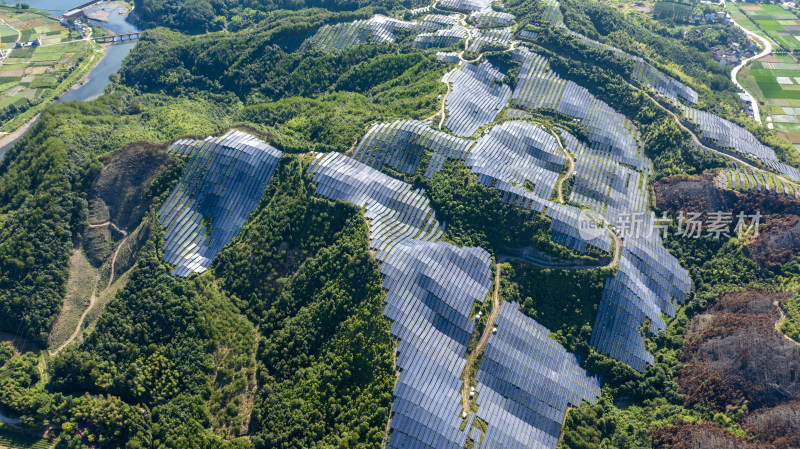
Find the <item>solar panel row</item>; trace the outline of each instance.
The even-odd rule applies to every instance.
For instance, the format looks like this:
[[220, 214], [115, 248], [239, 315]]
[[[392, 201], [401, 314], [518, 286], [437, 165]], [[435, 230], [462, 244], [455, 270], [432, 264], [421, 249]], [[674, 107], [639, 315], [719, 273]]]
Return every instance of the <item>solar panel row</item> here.
[[206, 138], [202, 141], [179, 141], [169, 149], [173, 153], [191, 155], [191, 160], [181, 180], [159, 211], [159, 223], [166, 228], [164, 248], [164, 261], [176, 265], [173, 275], [186, 276], [194, 272], [200, 273], [208, 269], [214, 256], [239, 233], [247, 218], [255, 208], [281, 156], [281, 152], [250, 135], [237, 131], [231, 131], [220, 138]]
[[617, 58], [632, 60], [634, 63], [633, 78], [646, 88], [651, 88], [675, 102], [678, 96], [692, 103], [696, 104], [698, 100], [698, 93], [688, 86], [672, 78], [665, 75], [640, 57], [631, 55], [617, 48], [591, 39], [586, 36], [563, 27], [563, 29], [566, 33], [579, 39], [585, 45], [599, 50], [612, 51]]
[[606, 152], [615, 161], [643, 169], [646, 164], [646, 159], [640, 156], [640, 150], [638, 144], [638, 132], [632, 122], [595, 97], [586, 89], [570, 81], [563, 80], [547, 67], [547, 60], [523, 47], [519, 47], [514, 50], [514, 59], [522, 63], [517, 85], [512, 97], [512, 104], [531, 110], [540, 109], [550, 109], [579, 119], [586, 128], [594, 150]]
[[339, 153], [330, 153], [319, 157], [309, 168], [309, 172], [313, 173], [313, 181], [317, 183], [316, 193], [335, 200], [341, 200], [366, 208], [365, 216], [370, 222], [371, 247], [382, 253], [389, 250], [401, 241], [411, 238], [417, 238], [424, 241], [436, 241], [442, 233], [428, 199], [423, 195], [421, 190], [413, 190], [411, 185], [386, 175], [364, 164]]
[[541, 20], [543, 24], [548, 24], [553, 27], [561, 27], [563, 24], [563, 15], [560, 9], [560, 5], [557, 0], [543, 0], [542, 4], [543, 10]]
[[440, 0], [438, 4], [441, 7], [468, 13], [479, 11], [491, 10], [491, 6], [492, 0]]
[[512, 25], [514, 19], [514, 15], [508, 13], [495, 11], [490, 9], [472, 12], [469, 17], [470, 21], [476, 25], [483, 28], [503, 27], [507, 27]]
[[[192, 139], [180, 139], [172, 144], [168, 149], [168, 153], [183, 156], [188, 156], [192, 155], [194, 151], [196, 151], [203, 141]], [[213, 139], [213, 137], [207, 137], [205, 141]]]
[[519, 311], [519, 304], [506, 302], [501, 305], [496, 322], [497, 332], [490, 337], [476, 377], [478, 384], [476, 389], [478, 409], [477, 416], [485, 421], [488, 425], [481, 447], [494, 448], [555, 448], [568, 404], [579, 406], [583, 400], [592, 403], [600, 394], [599, 379], [589, 375], [580, 367], [577, 359], [549, 337], [550, 331]]
[[733, 150], [738, 153], [757, 159], [768, 167], [781, 173], [795, 181], [800, 181], [800, 173], [797, 169], [779, 161], [774, 151], [762, 143], [750, 132], [731, 122], [716, 115], [703, 111], [682, 105], [678, 105], [683, 109], [684, 117], [699, 128], [704, 138], [716, 142], [720, 147]]
[[462, 136], [471, 136], [481, 127], [493, 121], [508, 102], [511, 96], [511, 89], [501, 82], [506, 76], [486, 61], [479, 65], [467, 64], [449, 79], [453, 86], [451, 92], [446, 101], [448, 116], [445, 124], [454, 134]]
[[720, 188], [732, 189], [745, 191], [753, 189], [759, 191], [763, 191], [788, 195], [798, 198], [800, 189], [793, 183], [786, 182], [772, 174], [754, 170], [747, 167], [737, 166], [737, 169], [723, 171], [721, 175], [716, 179]]
[[432, 129], [428, 123], [412, 120], [405, 120], [389, 123], [377, 124], [372, 127], [358, 145], [354, 153], [353, 158], [375, 169], [379, 170], [385, 164], [403, 173], [412, 174], [416, 172], [425, 150], [431, 150], [433, 154], [424, 173], [429, 178], [439, 171], [447, 158], [464, 160], [469, 148], [473, 143], [468, 140], [456, 137], [443, 132]]

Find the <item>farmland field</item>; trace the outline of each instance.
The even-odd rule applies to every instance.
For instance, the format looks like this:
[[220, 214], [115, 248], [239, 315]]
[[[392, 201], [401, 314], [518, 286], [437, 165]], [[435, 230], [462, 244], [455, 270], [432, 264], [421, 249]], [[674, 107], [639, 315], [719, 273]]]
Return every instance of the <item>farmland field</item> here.
[[755, 62], [740, 72], [739, 80], [758, 100], [762, 104], [766, 119], [767, 126], [772, 125], [779, 136], [783, 137], [790, 141], [795, 147], [800, 149], [800, 64], [790, 55], [770, 55]]
[[[758, 27], [765, 32], [781, 46], [790, 51], [800, 49], [800, 19], [791, 12], [786, 10], [779, 5], [767, 4], [747, 4], [738, 6], [752, 22], [748, 25], [744, 19], [737, 14], [732, 14], [733, 19], [749, 30], [755, 32]], [[753, 21], [757, 27], [752, 24]]]
[[0, 423], [0, 447], [7, 447], [13, 449], [47, 449], [51, 444], [48, 440], [24, 433], [6, 425]]
[[[34, 106], [58, 96], [74, 82], [82, 67], [86, 68], [96, 48], [93, 42], [81, 40], [80, 33], [70, 29], [56, 20], [36, 11], [17, 9], [13, 7], [0, 6], [0, 122], [6, 123]], [[37, 47], [28, 43], [40, 39], [41, 45]], [[19, 40], [24, 48], [16, 48]]]

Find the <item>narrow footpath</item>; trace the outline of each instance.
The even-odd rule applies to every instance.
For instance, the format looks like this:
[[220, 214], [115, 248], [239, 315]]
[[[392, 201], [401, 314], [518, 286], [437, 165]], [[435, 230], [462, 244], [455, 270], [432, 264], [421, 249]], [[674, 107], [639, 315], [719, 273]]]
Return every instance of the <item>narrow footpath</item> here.
[[115, 279], [115, 265], [119, 252], [127, 240], [128, 236], [127, 232], [119, 228], [112, 221], [108, 221], [98, 224], [88, 224], [89, 228], [111, 227], [119, 232], [123, 235], [123, 239], [119, 242], [111, 260], [109, 279], [107, 284], [103, 291], [98, 294], [97, 288], [101, 275], [99, 272], [94, 280], [94, 284], [88, 305], [84, 310], [79, 319], [75, 329], [68, 339], [64, 343], [54, 350], [48, 350], [51, 357], [54, 357], [70, 344], [77, 338], [81, 331], [87, 315], [92, 308], [96, 303], [98, 297], [111, 287]]

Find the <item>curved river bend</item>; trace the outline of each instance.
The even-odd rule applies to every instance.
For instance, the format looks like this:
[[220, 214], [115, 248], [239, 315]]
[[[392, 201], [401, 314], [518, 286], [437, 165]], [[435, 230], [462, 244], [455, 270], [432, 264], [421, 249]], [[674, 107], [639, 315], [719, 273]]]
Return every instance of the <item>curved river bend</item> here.
[[[105, 88], [109, 83], [109, 75], [119, 70], [123, 61], [135, 44], [135, 42], [107, 46], [105, 50], [105, 58], [88, 74], [86, 82], [78, 87], [66, 92], [59, 101], [67, 101], [74, 100], [85, 101], [93, 99], [104, 93]], [[64, 12], [82, 4], [87, 0], [27, 0], [28, 4], [33, 8], [45, 10], [56, 16], [60, 16]], [[106, 28], [116, 34], [139, 31], [136, 27], [125, 20], [125, 15], [116, 10], [110, 14], [108, 22], [101, 22], [90, 20], [93, 24]], [[104, 3], [86, 9], [90, 11], [108, 4]]]
[[[105, 48], [105, 56], [88, 74], [83, 84], [76, 86], [64, 93], [58, 102], [74, 100], [83, 101], [91, 100], [103, 94], [106, 86], [110, 83], [109, 76], [119, 70], [125, 58], [135, 45], [135, 41], [129, 43], [110, 45]], [[33, 8], [47, 11], [56, 16], [60, 16], [64, 12], [82, 4], [87, 0], [25, 0]], [[138, 28], [126, 21], [126, 16], [115, 9], [109, 16], [109, 22], [89, 21], [94, 24], [105, 28], [116, 34], [139, 31]], [[2, 159], [6, 150], [14, 144], [20, 136], [0, 148], [0, 159]], [[88, 8], [89, 12], [95, 8], [103, 7], [109, 3], [102, 4]]]

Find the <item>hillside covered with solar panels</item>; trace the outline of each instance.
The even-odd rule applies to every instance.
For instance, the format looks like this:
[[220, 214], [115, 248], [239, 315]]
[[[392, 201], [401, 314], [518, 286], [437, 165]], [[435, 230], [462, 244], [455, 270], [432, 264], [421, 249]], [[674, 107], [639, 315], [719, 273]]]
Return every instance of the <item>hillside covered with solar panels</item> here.
[[[729, 67], [717, 63], [711, 49], [752, 43], [727, 16], [759, 5], [684, 4], [566, 0], [488, 0], [282, 2], [134, 1], [143, 32], [100, 98], [16, 113], [39, 114], [19, 139], [0, 150], [0, 446], [77, 448], [464, 448], [800, 448], [800, 350], [800, 154], [779, 135], [747, 115]], [[16, 49], [0, 56], [0, 68], [14, 64]]]

